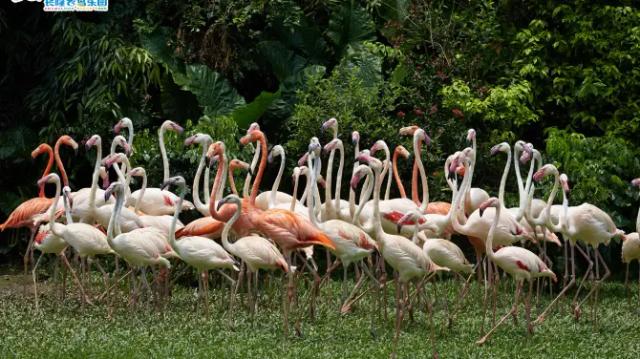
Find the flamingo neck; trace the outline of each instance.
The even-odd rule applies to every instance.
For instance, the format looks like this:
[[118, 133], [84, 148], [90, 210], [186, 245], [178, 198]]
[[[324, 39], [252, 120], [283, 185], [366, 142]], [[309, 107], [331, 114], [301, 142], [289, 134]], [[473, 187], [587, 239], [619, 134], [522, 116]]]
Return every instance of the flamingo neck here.
[[[139, 194], [138, 199], [134, 208], [134, 213], [139, 213], [139, 208], [145, 193], [147, 185], [147, 178], [146, 173], [142, 173], [142, 183]], [[177, 208], [182, 208], [180, 207], [179, 207]]]
[[378, 168], [373, 169], [374, 173], [374, 185], [373, 198], [374, 202], [373, 205], [374, 211], [373, 226], [373, 230], [377, 238], [383, 237], [383, 230], [381, 222], [380, 207], [380, 196], [382, 177], [381, 172]]
[[96, 210], [95, 198], [98, 185], [99, 174], [100, 168], [100, 162], [102, 158], [102, 150], [101, 141], [100, 139], [95, 143], [96, 151], [96, 160], [94, 166], [94, 170], [92, 176], [92, 180], [90, 192], [89, 197], [89, 207], [90, 211]]
[[173, 250], [179, 255], [180, 255], [176, 240], [175, 235], [176, 228], [179, 214], [181, 210], [185, 195], [185, 188], [184, 184], [181, 184], [178, 189], [179, 197], [177, 205], [175, 207], [174, 214], [172, 219], [168, 237], [169, 237], [169, 243]]
[[[52, 148], [47, 144], [46, 143], [45, 149], [47, 156], [48, 154], [48, 159], [47, 164], [45, 168], [41, 177], [42, 178], [48, 175], [50, 172], [52, 168], [54, 160], [54, 154]], [[40, 187], [38, 196], [41, 198], [45, 198], [45, 186], [43, 183]]]
[[266, 167], [267, 161], [267, 147], [266, 138], [263, 133], [259, 131], [256, 131], [259, 138], [260, 147], [261, 151], [260, 157], [260, 161], [257, 174], [252, 187], [249, 204], [255, 205], [255, 201], [258, 194], [259, 187]]
[[499, 202], [504, 205], [504, 198], [506, 183], [511, 163], [511, 150], [507, 151], [507, 159], [503, 172], [500, 183], [499, 190]]
[[[329, 157], [327, 162], [326, 179], [325, 177], [326, 184], [324, 189], [325, 193], [325, 203], [324, 211], [322, 214], [323, 220], [327, 220], [335, 217], [335, 211], [334, 204], [332, 200], [333, 163], [335, 158], [335, 148], [330, 151]], [[320, 170], [320, 167], [315, 167], [319, 170]], [[312, 188], [316, 188], [318, 186], [314, 187], [312, 184]]]
[[289, 209], [291, 212], [295, 211], [297, 203], [297, 198], [299, 182], [299, 174], [298, 174], [294, 176], [294, 182], [292, 196]]
[[158, 131], [158, 137], [160, 150], [162, 159], [163, 167], [163, 183], [168, 180], [170, 176], [169, 169], [169, 164], [165, 146], [164, 135], [166, 130], [164, 126], [161, 126]]
[[500, 201], [499, 205], [495, 207], [495, 213], [492, 224], [489, 230], [485, 243], [485, 251], [487, 256], [491, 261], [495, 261], [495, 255], [492, 244], [493, 244], [493, 239], [495, 235], [500, 218], [501, 211], [504, 204]]
[[365, 205], [371, 196], [374, 187], [372, 179], [373, 173], [371, 169], [367, 167], [368, 168], [361, 195], [361, 200], [358, 206], [357, 210], [352, 216], [352, 223], [362, 228], [366, 232], [370, 233], [373, 232], [373, 227], [365, 228], [359, 221], [361, 213]]
[[465, 175], [459, 189], [457, 191], [457, 196], [452, 207], [453, 207], [453, 211], [451, 221], [454, 230], [461, 234], [467, 234], [468, 230], [467, 226], [461, 224], [460, 220], [460, 216], [464, 216], [464, 204], [463, 200], [468, 192], [468, 187], [470, 187], [471, 178], [470, 174], [469, 164], [465, 161], [463, 164], [465, 171]]
[[115, 235], [121, 233], [120, 225], [117, 219], [120, 217], [120, 213], [122, 209], [124, 202], [123, 192], [119, 192], [116, 197], [116, 202], [109, 221], [107, 231], [107, 239], [109, 246], [113, 247], [113, 239]]
[[218, 192], [220, 187], [223, 186], [224, 179], [226, 178], [228, 168], [227, 167], [227, 162], [226, 153], [224, 152], [218, 157], [220, 157], [216, 174], [211, 192], [213, 195], [209, 202], [209, 210], [213, 218], [218, 220], [222, 220], [220, 217], [216, 207], [217, 196], [216, 195]]
[[384, 171], [382, 175], [387, 177], [384, 200], [389, 200], [390, 194], [391, 184], [393, 180], [393, 170], [391, 161], [391, 157], [389, 149], [387, 145], [384, 145], [383, 150], [385, 154], [385, 164]]
[[236, 195], [240, 195], [239, 194], [236, 187], [234, 178], [234, 174], [232, 169], [229, 169], [228, 172], [228, 180], [230, 188], [232, 193]]
[[269, 195], [269, 206], [273, 208], [276, 204], [276, 196], [278, 191], [282, 176], [284, 172], [285, 166], [285, 159], [286, 159], [284, 151], [283, 150], [280, 154], [281, 160], [277, 176], [273, 184], [271, 191]]
[[250, 167], [250, 171], [247, 173], [243, 187], [243, 197], [248, 198], [249, 196], [249, 189], [251, 185], [252, 178], [252, 174], [256, 167], [261, 157], [261, 142], [257, 140], [256, 146]]
[[64, 225], [60, 224], [55, 221], [55, 214], [58, 202], [59, 202], [61, 190], [61, 186], [59, 177], [56, 177], [54, 182], [56, 190], [55, 195], [49, 210], [50, 228], [53, 234], [60, 237], [63, 237], [63, 231]]
[[[351, 216], [355, 216], [356, 209], [355, 202], [355, 198], [356, 194], [354, 189], [349, 186], [349, 195], [348, 199], [349, 203], [349, 208], [350, 214]], [[359, 154], [359, 141], [354, 142], [354, 162], [352, 168], [352, 177], [355, 173], [356, 169], [358, 166], [359, 162], [357, 158]], [[360, 198], [360, 203], [362, 203], [362, 195]]]
[[342, 141], [338, 141], [337, 149], [340, 153], [339, 164], [337, 173], [336, 184], [334, 199], [334, 210], [338, 214], [340, 213], [341, 205], [341, 185], [343, 173], [344, 161], [345, 156], [344, 155], [344, 147]]
[[399, 152], [395, 150], [393, 155], [392, 162], [392, 168], [393, 176], [397, 185], [399, 192], [401, 198], [405, 198], [407, 197], [406, 192], [398, 171], [398, 166]]
[[239, 218], [241, 214], [242, 208], [241, 201], [233, 201], [236, 205], [236, 209], [233, 215], [224, 225], [223, 230], [221, 236], [223, 246], [227, 251], [231, 252], [231, 248], [233, 247], [233, 244], [229, 242], [229, 233], [232, 227]]
[[427, 178], [424, 166], [422, 162], [421, 153], [422, 144], [423, 140], [418, 136], [414, 136], [413, 147], [414, 145], [414, 151], [416, 155], [414, 162], [417, 166], [420, 174], [421, 184], [423, 193], [422, 194], [422, 202], [420, 208], [421, 213], [425, 213], [429, 202], [429, 190], [428, 185]]
[[68, 176], [67, 175], [66, 170], [61, 159], [59, 151], [60, 151], [60, 146], [62, 142], [60, 137], [56, 142], [54, 147], [54, 151], [55, 161], [61, 176], [62, 182], [65, 186], [69, 186]]
[[307, 207], [309, 219], [314, 226], [317, 227], [319, 226], [317, 219], [315, 215], [315, 209], [317, 200], [316, 195], [317, 194], [319, 199], [319, 193], [317, 185], [317, 181], [316, 172], [314, 166], [314, 161], [317, 162], [315, 154], [311, 153], [307, 158], [309, 173], [307, 177], [307, 181], [306, 186], [308, 191], [311, 191], [307, 195]]
[[[206, 155], [210, 142], [206, 142], [202, 143], [202, 151], [199, 164], [195, 175], [192, 188], [193, 188], [193, 192], [192, 196], [194, 201], [194, 204], [199, 212], [203, 213], [207, 213], [208, 209], [207, 207], [208, 203], [206, 203], [207, 199], [207, 194], [205, 194], [205, 204], [201, 201], [199, 192], [200, 190], [200, 181], [203, 170], [206, 164]], [[208, 182], [205, 178], [205, 187], [208, 187]]]

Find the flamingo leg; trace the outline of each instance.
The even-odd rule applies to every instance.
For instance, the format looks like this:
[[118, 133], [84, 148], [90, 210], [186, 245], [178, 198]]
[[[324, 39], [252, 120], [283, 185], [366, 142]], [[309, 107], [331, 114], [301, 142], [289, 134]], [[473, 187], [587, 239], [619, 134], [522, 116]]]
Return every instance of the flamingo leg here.
[[260, 296], [259, 291], [259, 280], [258, 276], [259, 272], [259, 268], [258, 270], [257, 268], [254, 274], [254, 286], [255, 292], [254, 309], [253, 309], [255, 314], [257, 312], [259, 297]]
[[204, 270], [202, 273], [202, 277], [204, 290], [204, 303], [205, 315], [208, 316], [209, 314], [208, 291], [209, 279], [208, 270]]
[[35, 308], [37, 312], [39, 309], [39, 299], [37, 291], [37, 269], [40, 262], [44, 254], [41, 254], [38, 258], [32, 270], [33, 288], [34, 292], [34, 296]]
[[[424, 290], [426, 306], [428, 317], [429, 324], [430, 328], [430, 339], [432, 347], [432, 355], [434, 359], [439, 357], [438, 353], [435, 332], [435, 327], [433, 317], [433, 310], [427, 289], [425, 284]], [[418, 290], [421, 294], [422, 289]], [[419, 284], [420, 288], [423, 284]], [[427, 283], [429, 280], [427, 278]]]
[[348, 268], [348, 264], [344, 263], [343, 264], [343, 280], [341, 286], [342, 287], [341, 294], [341, 301], [342, 305], [344, 305], [348, 297], [347, 296], [347, 278], [348, 272], [347, 274]]
[[254, 308], [253, 294], [252, 287], [252, 281], [253, 273], [252, 271], [248, 271], [247, 276], [247, 292], [248, 300], [249, 312], [253, 318]]
[[[593, 263], [589, 256], [589, 250], [587, 246], [586, 253], [577, 243], [575, 247], [588, 262], [588, 267], [582, 279], [581, 280], [573, 300], [574, 315], [577, 321], [580, 317], [580, 304], [578, 304], [577, 300], [579, 296], [581, 289], [589, 275], [592, 271], [593, 267]], [[588, 298], [589, 294], [584, 298]]]
[[396, 310], [395, 327], [395, 331], [393, 343], [393, 351], [391, 355], [392, 359], [397, 357], [397, 349], [400, 333], [401, 326], [403, 318], [404, 313], [403, 312], [403, 293], [402, 295], [404, 283], [399, 281], [396, 274]]
[[527, 297], [525, 303], [525, 312], [527, 324], [527, 333], [529, 334], [533, 334], [533, 326], [531, 322], [531, 300], [533, 288], [533, 281], [529, 279], [529, 289]]
[[594, 292], [595, 294], [595, 298], [594, 309], [596, 313], [595, 323], [597, 326], [597, 317], [598, 297], [598, 293], [600, 285], [609, 277], [611, 273], [609, 269], [597, 248], [594, 249], [595, 254], [595, 258], [596, 264], [599, 260], [604, 267], [605, 271], [604, 275], [596, 281], [593, 287], [577, 306], [578, 312], [580, 307]]
[[26, 276], [28, 272], [28, 267], [30, 260], [32, 256], [33, 242], [37, 231], [38, 225], [34, 225], [34, 226], [30, 228], [30, 235], [28, 243], [27, 248], [23, 257], [24, 273]]
[[483, 345], [489, 338], [498, 327], [510, 316], [515, 312], [517, 307], [520, 293], [522, 285], [522, 281], [518, 281], [514, 298], [514, 302], [513, 306], [510, 311], [503, 316], [496, 324], [492, 329], [488, 331], [485, 335], [476, 342], [477, 345]]
[[360, 288], [362, 284], [364, 281], [364, 275], [362, 275], [357, 281], [354, 286], [351, 292], [346, 297], [341, 306], [341, 311], [340, 309], [341, 314], [345, 314], [349, 312], [351, 310], [351, 306], [355, 303], [358, 298], [351, 300], [355, 295]]
[[83, 286], [81, 282], [76, 273], [71, 266], [64, 252], [61, 256], [63, 260], [64, 263], [67, 267], [71, 273], [74, 279], [78, 285], [79, 286], [83, 304], [86, 303], [91, 305], [92, 303], [87, 296]]
[[284, 254], [289, 269], [287, 273], [288, 282], [287, 286], [286, 295], [283, 296], [284, 300], [283, 307], [283, 316], [284, 322], [283, 327], [285, 339], [289, 334], [289, 318], [290, 306], [293, 296], [293, 274], [291, 262], [292, 260], [290, 252]]
[[630, 263], [627, 263], [625, 267], [626, 267], [625, 272], [625, 280], [624, 284], [625, 290], [625, 296], [627, 297], [627, 301], [629, 305], [631, 305], [629, 291], [629, 284], [628, 286], [629, 278], [629, 271]]

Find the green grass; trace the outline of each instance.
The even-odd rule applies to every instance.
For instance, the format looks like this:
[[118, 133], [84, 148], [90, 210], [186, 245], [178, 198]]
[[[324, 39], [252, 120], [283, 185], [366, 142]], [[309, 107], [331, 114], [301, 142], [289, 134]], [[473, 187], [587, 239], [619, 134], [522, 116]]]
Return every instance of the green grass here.
[[[5, 276], [0, 282], [0, 357], [90, 357], [101, 358], [124, 357], [211, 357], [296, 358], [319, 357], [329, 358], [388, 357], [392, 348], [394, 308], [393, 303], [393, 285], [389, 286], [388, 320], [377, 322], [375, 333], [371, 332], [373, 296], [367, 293], [350, 314], [342, 316], [338, 313], [339, 281], [324, 286], [315, 321], [303, 318], [302, 325], [303, 336], [283, 339], [281, 312], [282, 278], [272, 277], [270, 287], [263, 290], [263, 296], [257, 315], [252, 319], [247, 310], [237, 305], [234, 320], [229, 319], [226, 310], [228, 283], [214, 287], [222, 280], [216, 276], [211, 287], [210, 313], [208, 318], [196, 304], [194, 289], [176, 285], [166, 310], [160, 312], [144, 304], [132, 309], [126, 305], [127, 296], [124, 291], [117, 293], [115, 313], [109, 319], [106, 303], [99, 303], [81, 310], [76, 296], [69, 294], [63, 303], [56, 297], [60, 294], [52, 283], [42, 283], [41, 311], [35, 312], [31, 291], [24, 295], [22, 285], [11, 281], [17, 277]], [[619, 357], [637, 358], [640, 353], [640, 332], [638, 288], [635, 283], [631, 288], [634, 298], [629, 306], [621, 283], [609, 283], [604, 286], [600, 294], [599, 329], [594, 329], [590, 305], [584, 305], [581, 321], [577, 322], [568, 314], [566, 301], [540, 326], [536, 327], [534, 336], [527, 338], [524, 321], [524, 306], [520, 310], [520, 319], [516, 327], [510, 318], [483, 347], [473, 344], [479, 337], [482, 314], [482, 288], [474, 284], [463, 308], [459, 313], [452, 329], [445, 329], [443, 307], [439, 301], [435, 308], [438, 351], [443, 358], [478, 357], [562, 358]], [[416, 308], [414, 323], [406, 316], [398, 350], [398, 358], [429, 358], [431, 351], [425, 314]], [[511, 306], [513, 283], [504, 279], [499, 290], [497, 316], [502, 316]], [[437, 283], [440, 296], [445, 288], [451, 300], [460, 286], [459, 282], [449, 280]], [[533, 309], [533, 317], [550, 298], [548, 292]], [[101, 288], [96, 278], [92, 291], [96, 295]], [[299, 292], [303, 298], [308, 291], [303, 285]]]

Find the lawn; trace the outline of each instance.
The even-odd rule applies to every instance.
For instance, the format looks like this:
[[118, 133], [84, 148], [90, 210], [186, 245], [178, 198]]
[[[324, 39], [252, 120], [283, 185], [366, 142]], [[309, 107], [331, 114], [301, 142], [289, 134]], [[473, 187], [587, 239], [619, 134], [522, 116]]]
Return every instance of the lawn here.
[[[27, 285], [28, 294], [24, 295], [22, 282], [28, 282], [30, 278], [9, 273], [0, 278], [0, 357], [90, 357], [94, 358], [131, 357], [188, 357], [319, 358], [390, 357], [394, 324], [393, 285], [389, 285], [388, 318], [385, 322], [373, 313], [374, 298], [369, 291], [347, 316], [338, 314], [339, 282], [334, 281], [324, 287], [315, 320], [302, 319], [302, 335], [283, 338], [281, 312], [283, 278], [275, 276], [263, 291], [258, 313], [253, 318], [246, 308], [237, 305], [233, 319], [229, 318], [227, 307], [228, 284], [215, 275], [210, 290], [210, 312], [208, 318], [197, 304], [194, 288], [176, 285], [165, 311], [154, 310], [153, 305], [141, 304], [134, 308], [127, 306], [127, 292], [121, 291], [114, 297], [115, 309], [110, 318], [105, 301], [81, 309], [76, 295], [68, 292], [65, 301], [60, 302], [57, 284], [44, 282], [40, 285], [42, 292], [40, 312], [34, 310], [31, 286]], [[630, 288], [635, 295], [629, 305], [621, 282], [605, 284], [600, 294], [599, 328], [594, 329], [591, 304], [584, 305], [582, 317], [577, 323], [568, 313], [566, 301], [540, 326], [536, 327], [534, 336], [527, 337], [524, 322], [524, 306], [519, 310], [520, 318], [516, 327], [510, 318], [483, 347], [477, 346], [482, 318], [482, 287], [474, 283], [463, 307], [458, 313], [452, 329], [447, 329], [441, 300], [434, 305], [438, 353], [444, 358], [478, 357], [567, 358], [608, 357], [638, 358], [640, 354], [640, 334], [638, 288], [636, 283]], [[415, 309], [413, 322], [406, 316], [398, 350], [398, 357], [424, 358], [431, 355], [427, 320], [422, 310]], [[497, 312], [499, 318], [510, 308], [513, 292], [513, 283], [504, 278], [500, 285]], [[440, 297], [446, 291], [451, 301], [461, 286], [458, 281], [446, 280], [438, 283], [437, 292]], [[542, 296], [533, 310], [533, 317], [550, 300], [549, 293]], [[95, 295], [102, 290], [96, 277], [91, 291]], [[307, 292], [306, 288], [300, 288], [301, 304]], [[433, 297], [433, 288], [430, 284], [428, 289]]]

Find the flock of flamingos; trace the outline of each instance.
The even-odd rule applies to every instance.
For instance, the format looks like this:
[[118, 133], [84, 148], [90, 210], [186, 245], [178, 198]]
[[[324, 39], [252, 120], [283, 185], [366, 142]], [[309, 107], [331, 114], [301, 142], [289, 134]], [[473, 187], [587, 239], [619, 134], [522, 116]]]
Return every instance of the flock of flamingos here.
[[[293, 172], [294, 186], [292, 194], [277, 190], [285, 167], [285, 154], [281, 145], [268, 150], [267, 139], [255, 123], [240, 140], [241, 145], [255, 144], [252, 164], [226, 157], [225, 144], [199, 132], [185, 140], [185, 146], [201, 145], [202, 153], [191, 191], [193, 203], [183, 199], [189, 190], [182, 176], [171, 177], [163, 138], [166, 131], [183, 132], [182, 127], [166, 120], [158, 131], [164, 174], [160, 187], [148, 187], [144, 168], [130, 166], [134, 129], [131, 120], [125, 117], [116, 124], [109, 154], [103, 158], [101, 137], [95, 134], [84, 143], [88, 152], [95, 148], [96, 157], [91, 186], [72, 192], [59, 152], [61, 144], [76, 149], [78, 145], [70, 136], [60, 136], [53, 149], [44, 142], [33, 151], [32, 158], [48, 153], [49, 161], [39, 182], [39, 195], [19, 205], [0, 228], [28, 228], [32, 232], [25, 258], [25, 271], [33, 260], [33, 250], [57, 255], [74, 277], [83, 303], [92, 304], [81, 275], [77, 275], [65, 254], [69, 246], [79, 258], [84, 273], [95, 264], [103, 273], [107, 296], [118, 280], [130, 276], [133, 302], [144, 291], [161, 295], [171, 263], [173, 257], [197, 269], [201, 296], [207, 305], [209, 270], [216, 270], [232, 283], [231, 307], [240, 281], [246, 280], [252, 310], [256, 309], [251, 286], [258, 292], [258, 270], [280, 270], [287, 274], [288, 281], [283, 301], [284, 331], [289, 334], [289, 316], [296, 294], [296, 281], [305, 270], [312, 276], [310, 307], [328, 275], [342, 265], [344, 276], [340, 310], [345, 314], [364, 293], [363, 283], [368, 280], [373, 293], [386, 292], [387, 264], [394, 270], [396, 290], [395, 341], [396, 345], [404, 314], [413, 302], [428, 298], [425, 284], [439, 271], [449, 272], [464, 282], [459, 298], [463, 296], [475, 270], [487, 289], [497, 284], [499, 269], [516, 279], [513, 308], [476, 342], [481, 345], [511, 314], [515, 318], [524, 281], [529, 287], [525, 303], [528, 333], [532, 333], [534, 324], [541, 324], [550, 310], [573, 286], [578, 286], [571, 307], [578, 318], [581, 304], [592, 295], [597, 309], [598, 287], [611, 274], [598, 250], [599, 244], [607, 245], [613, 237], [623, 239], [623, 262], [640, 259], [640, 240], [638, 233], [624, 234], [604, 211], [589, 203], [569, 207], [569, 182], [552, 164], [541, 164], [541, 154], [528, 142], [502, 143], [491, 148], [491, 155], [503, 154], [506, 158], [497, 198], [472, 185], [476, 159], [476, 133], [472, 128], [466, 134], [471, 146], [448, 156], [443, 170], [452, 194], [451, 202], [430, 202], [427, 178], [420, 153], [431, 140], [419, 126], [402, 127], [399, 134], [413, 138], [412, 198], [408, 198], [396, 167], [400, 158], [409, 159], [410, 152], [400, 144], [392, 153], [384, 141], [378, 141], [369, 149], [359, 150], [359, 133], [351, 133], [354, 154], [348, 201], [340, 198], [345, 154], [335, 117], [321, 124], [333, 137], [323, 146], [315, 136]], [[533, 323], [529, 318], [534, 279], [557, 281], [545, 252], [547, 241], [562, 246], [556, 232], [564, 239], [565, 270], [562, 290]], [[114, 255], [126, 261], [131, 270], [121, 278], [106, 273], [95, 256]], [[505, 184], [513, 161], [519, 192], [519, 207], [504, 207]], [[270, 191], [259, 192], [265, 167], [280, 156], [279, 173]], [[453, 233], [466, 236], [475, 250], [477, 265], [471, 264], [450, 238]], [[536, 183], [549, 176], [555, 181], [548, 200], [534, 198]], [[322, 246], [327, 250], [327, 274], [321, 277], [314, 259]], [[581, 280], [576, 281], [575, 251], [589, 264]], [[197, 210], [203, 217], [184, 225], [178, 218], [181, 211]], [[233, 180], [237, 170], [247, 171], [245, 185], [240, 195]], [[350, 292], [347, 287], [347, 272], [351, 263], [355, 265], [357, 282]], [[132, 192], [129, 186], [133, 177], [142, 177], [142, 187]], [[45, 197], [44, 184], [55, 184], [55, 198]], [[42, 255], [33, 267], [35, 306], [39, 306], [35, 272]], [[579, 295], [586, 279], [595, 281], [586, 296]], [[152, 268], [156, 288], [152, 290], [147, 280], [146, 268]], [[298, 200], [298, 186], [301, 175], [307, 180], [303, 195]], [[216, 164], [215, 179], [209, 192], [209, 169]], [[519, 166], [529, 163], [527, 179], [522, 178]], [[340, 158], [334, 188], [333, 169], [337, 154]], [[389, 198], [393, 181], [401, 197]], [[246, 265], [247, 279], [233, 273]], [[322, 176], [322, 154], [328, 155], [326, 171]], [[117, 174], [118, 181], [109, 184], [109, 169]], [[553, 204], [559, 189], [562, 194], [562, 204]], [[55, 160], [59, 174], [50, 173]], [[384, 161], [375, 157], [376, 152], [384, 152]], [[537, 254], [523, 247], [530, 242]], [[416, 284], [414, 294], [410, 295], [410, 283]], [[127, 128], [128, 139], [118, 134]], [[640, 177], [631, 183], [640, 188]]]

